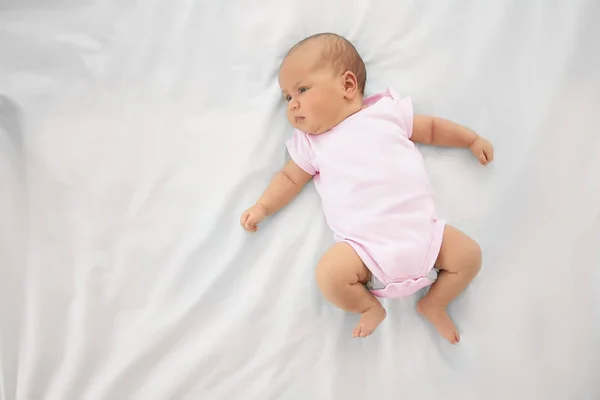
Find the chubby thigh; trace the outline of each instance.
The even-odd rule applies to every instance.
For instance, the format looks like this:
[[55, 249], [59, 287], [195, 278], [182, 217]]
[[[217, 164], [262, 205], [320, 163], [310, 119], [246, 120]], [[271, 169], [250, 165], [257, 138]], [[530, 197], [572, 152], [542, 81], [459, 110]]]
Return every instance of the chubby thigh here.
[[348, 244], [344, 242], [340, 242], [333, 245], [323, 256], [319, 262], [315, 271], [317, 284], [325, 298], [337, 306], [345, 310], [353, 312], [361, 313], [376, 304], [376, 301], [364, 286], [371, 278], [371, 273], [353, 248]]
[[331, 247], [322, 257], [317, 266], [316, 273], [317, 281], [325, 281], [340, 280], [346, 283], [360, 283], [365, 284], [371, 279], [371, 273], [354, 249], [348, 243], [342, 242], [338, 242]]

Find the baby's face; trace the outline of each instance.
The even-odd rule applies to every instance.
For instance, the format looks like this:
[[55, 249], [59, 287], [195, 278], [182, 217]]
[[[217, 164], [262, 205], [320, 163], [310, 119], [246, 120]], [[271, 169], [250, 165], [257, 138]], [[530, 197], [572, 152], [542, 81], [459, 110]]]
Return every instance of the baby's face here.
[[279, 73], [279, 82], [283, 96], [287, 103], [287, 116], [290, 123], [297, 129], [310, 134], [321, 134], [336, 126], [343, 118], [342, 114], [346, 105], [344, 98], [343, 84], [330, 67], [326, 65], [318, 65], [318, 53], [311, 49], [300, 48], [288, 56], [283, 63]]

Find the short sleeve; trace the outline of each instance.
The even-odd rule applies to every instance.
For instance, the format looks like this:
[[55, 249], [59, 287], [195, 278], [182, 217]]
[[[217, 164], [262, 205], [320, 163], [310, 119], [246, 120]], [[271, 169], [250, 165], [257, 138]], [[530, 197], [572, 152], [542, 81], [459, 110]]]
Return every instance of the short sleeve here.
[[412, 99], [409, 97], [400, 98], [396, 92], [392, 89], [389, 89], [393, 102], [395, 106], [395, 111], [398, 113], [399, 121], [408, 138], [412, 137], [414, 112], [413, 108]]
[[307, 173], [311, 175], [315, 175], [317, 171], [313, 163], [311, 154], [312, 152], [306, 133], [296, 130], [291, 138], [285, 143], [291, 158], [294, 162]]

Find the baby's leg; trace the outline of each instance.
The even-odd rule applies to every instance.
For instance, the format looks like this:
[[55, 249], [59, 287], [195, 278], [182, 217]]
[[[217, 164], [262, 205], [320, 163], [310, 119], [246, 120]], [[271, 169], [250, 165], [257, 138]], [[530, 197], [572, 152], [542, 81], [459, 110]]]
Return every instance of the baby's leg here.
[[346, 311], [362, 314], [360, 320], [353, 332], [353, 337], [365, 337], [371, 334], [386, 317], [386, 312], [380, 302], [362, 285], [370, 279], [371, 274], [353, 248], [348, 243], [337, 243], [330, 248], [320, 261], [316, 269], [316, 281], [325, 298], [333, 304]]
[[435, 266], [441, 270], [437, 280], [431, 287], [428, 293], [417, 303], [417, 310], [432, 323], [439, 333], [453, 344], [457, 343], [460, 339], [459, 332], [445, 310], [448, 304], [461, 293], [474, 278], [480, 270], [482, 258], [479, 245], [471, 238], [454, 227], [447, 225], [444, 232], [442, 246]]

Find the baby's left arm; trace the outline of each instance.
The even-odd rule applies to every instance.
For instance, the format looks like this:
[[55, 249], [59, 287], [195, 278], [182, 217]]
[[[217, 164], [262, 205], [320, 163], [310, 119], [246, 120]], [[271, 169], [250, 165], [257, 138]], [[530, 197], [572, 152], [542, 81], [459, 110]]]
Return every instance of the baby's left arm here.
[[422, 115], [414, 115], [413, 128], [411, 140], [415, 142], [430, 145], [448, 147], [458, 147], [469, 148], [473, 154], [477, 157], [481, 164], [485, 165], [493, 160], [494, 152], [492, 144], [487, 140], [470, 129], [450, 121], [441, 118]]

